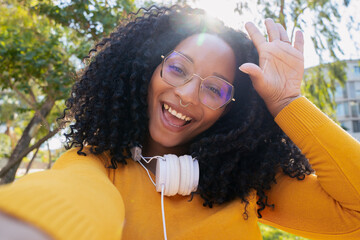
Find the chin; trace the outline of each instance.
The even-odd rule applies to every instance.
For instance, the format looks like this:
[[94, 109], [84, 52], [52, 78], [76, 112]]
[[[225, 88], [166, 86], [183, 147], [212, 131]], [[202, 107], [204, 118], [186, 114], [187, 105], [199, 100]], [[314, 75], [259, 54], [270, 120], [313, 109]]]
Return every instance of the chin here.
[[176, 134], [175, 135], [171, 134], [164, 134], [163, 132], [153, 129], [153, 132], [150, 128], [149, 130], [151, 139], [155, 148], [163, 149], [167, 148], [170, 154], [171, 152], [176, 153], [178, 148], [182, 148], [190, 141], [186, 141]]
[[173, 137], [163, 136], [156, 136], [151, 135], [152, 140], [163, 147], [169, 148], [173, 148], [178, 146], [183, 145], [181, 140], [180, 142], [179, 139], [173, 139]]

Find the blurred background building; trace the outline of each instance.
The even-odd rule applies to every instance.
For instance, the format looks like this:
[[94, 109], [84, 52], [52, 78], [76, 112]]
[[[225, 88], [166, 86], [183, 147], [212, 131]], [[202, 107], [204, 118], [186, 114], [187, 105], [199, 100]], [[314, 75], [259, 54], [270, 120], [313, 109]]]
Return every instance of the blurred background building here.
[[338, 84], [336, 85], [335, 100], [337, 104], [337, 108], [336, 112], [337, 118], [343, 128], [349, 132], [352, 136], [358, 140], [360, 140], [360, 60], [348, 60], [346, 72], [347, 72], [347, 81], [343, 87]]

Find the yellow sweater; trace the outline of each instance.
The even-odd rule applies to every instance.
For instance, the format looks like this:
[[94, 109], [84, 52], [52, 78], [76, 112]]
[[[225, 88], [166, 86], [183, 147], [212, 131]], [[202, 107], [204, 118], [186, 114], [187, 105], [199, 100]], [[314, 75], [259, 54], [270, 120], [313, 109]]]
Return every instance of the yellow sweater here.
[[[275, 210], [267, 209], [262, 211], [263, 219], [258, 219], [256, 215], [256, 192], [251, 194], [247, 221], [242, 216], [244, 205], [238, 200], [209, 209], [202, 206], [202, 199], [197, 195], [189, 202], [189, 197], [178, 196], [166, 197], [164, 201], [168, 236], [168, 240], [183, 239], [262, 239], [257, 223], [259, 221], [298, 235], [314, 239], [360, 239], [360, 144], [329, 119], [304, 98], [299, 98], [282, 110], [275, 120], [284, 131], [302, 150], [316, 171], [316, 175], [307, 176], [302, 182], [279, 173], [277, 177], [277, 182], [268, 193], [270, 202], [275, 204]], [[130, 160], [126, 166], [120, 166], [115, 170], [103, 167], [109, 156], [105, 154], [98, 156], [89, 154], [85, 157], [77, 154], [75, 150], [70, 150], [60, 157], [51, 170], [29, 175], [9, 186], [3, 186], [0, 190], [0, 210], [31, 223], [46, 232], [55, 239], [132, 239], [163, 239], [160, 199], [160, 194], [156, 192], [145, 171], [140, 165]]]

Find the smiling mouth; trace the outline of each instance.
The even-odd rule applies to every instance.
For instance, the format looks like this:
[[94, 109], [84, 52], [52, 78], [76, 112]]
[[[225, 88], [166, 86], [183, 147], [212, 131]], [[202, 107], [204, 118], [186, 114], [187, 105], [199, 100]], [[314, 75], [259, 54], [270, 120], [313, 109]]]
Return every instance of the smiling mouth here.
[[184, 126], [188, 124], [192, 121], [192, 118], [185, 115], [185, 114], [178, 112], [165, 103], [162, 106], [164, 114], [166, 118], [166, 119], [170, 125], [176, 127], [180, 127]]

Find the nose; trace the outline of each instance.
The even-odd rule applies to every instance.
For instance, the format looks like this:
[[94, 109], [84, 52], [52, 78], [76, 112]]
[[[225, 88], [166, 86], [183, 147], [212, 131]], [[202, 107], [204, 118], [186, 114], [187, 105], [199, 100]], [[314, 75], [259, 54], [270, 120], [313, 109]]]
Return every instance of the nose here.
[[185, 84], [181, 86], [176, 87], [175, 90], [175, 94], [181, 99], [184, 104], [190, 104], [195, 105], [199, 104], [199, 90], [201, 82], [201, 78], [198, 75], [194, 74], [190, 80]]

